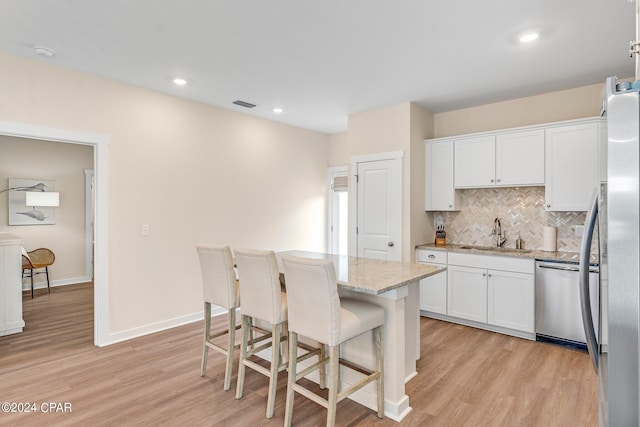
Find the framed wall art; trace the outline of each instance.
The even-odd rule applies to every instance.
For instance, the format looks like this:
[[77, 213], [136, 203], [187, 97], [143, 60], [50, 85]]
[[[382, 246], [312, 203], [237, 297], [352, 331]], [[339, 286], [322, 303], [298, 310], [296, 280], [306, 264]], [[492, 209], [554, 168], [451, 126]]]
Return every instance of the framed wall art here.
[[9, 195], [9, 201], [8, 206], [9, 210], [8, 219], [9, 225], [50, 225], [55, 224], [55, 206], [27, 206], [26, 192], [55, 192], [55, 181], [51, 180], [25, 179], [10, 178], [8, 191]]

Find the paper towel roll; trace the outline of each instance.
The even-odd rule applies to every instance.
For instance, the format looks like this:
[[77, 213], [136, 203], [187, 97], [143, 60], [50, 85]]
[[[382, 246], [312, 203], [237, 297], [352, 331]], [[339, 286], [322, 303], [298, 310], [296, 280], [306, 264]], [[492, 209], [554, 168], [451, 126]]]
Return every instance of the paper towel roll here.
[[543, 232], [543, 251], [551, 252], [555, 252], [557, 248], [556, 245], [556, 236], [557, 230], [555, 226], [545, 226]]

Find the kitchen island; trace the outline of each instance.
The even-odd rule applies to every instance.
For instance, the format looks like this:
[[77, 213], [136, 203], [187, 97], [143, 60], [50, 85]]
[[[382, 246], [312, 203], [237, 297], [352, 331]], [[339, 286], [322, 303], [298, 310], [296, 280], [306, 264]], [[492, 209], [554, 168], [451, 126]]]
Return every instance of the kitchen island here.
[[[396, 421], [401, 421], [411, 410], [408, 397], [405, 392], [405, 383], [416, 375], [416, 362], [420, 356], [419, 311], [419, 281], [444, 270], [444, 268], [413, 263], [405, 263], [301, 251], [290, 251], [277, 253], [280, 271], [284, 273], [281, 261], [282, 254], [308, 258], [332, 260], [335, 266], [340, 296], [363, 300], [380, 306], [385, 310], [384, 339], [384, 354], [385, 416]], [[372, 369], [374, 365], [373, 339], [371, 334], [364, 334], [349, 341], [342, 346], [341, 355], [349, 360], [356, 361], [364, 367]], [[376, 409], [376, 397], [375, 384], [372, 383], [348, 397], [372, 409]], [[358, 381], [360, 376], [347, 370], [341, 369], [342, 389]], [[286, 287], [286, 277], [283, 278]]]

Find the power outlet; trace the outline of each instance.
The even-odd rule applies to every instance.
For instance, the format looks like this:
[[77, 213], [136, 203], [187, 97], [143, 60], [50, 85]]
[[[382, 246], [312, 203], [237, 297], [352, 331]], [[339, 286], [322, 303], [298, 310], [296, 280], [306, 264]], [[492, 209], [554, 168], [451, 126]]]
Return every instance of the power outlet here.
[[144, 237], [148, 237], [150, 234], [150, 228], [148, 224], [142, 224], [140, 230], [141, 236]]
[[582, 237], [584, 232], [584, 225], [575, 225], [574, 228], [574, 233], [576, 237]]

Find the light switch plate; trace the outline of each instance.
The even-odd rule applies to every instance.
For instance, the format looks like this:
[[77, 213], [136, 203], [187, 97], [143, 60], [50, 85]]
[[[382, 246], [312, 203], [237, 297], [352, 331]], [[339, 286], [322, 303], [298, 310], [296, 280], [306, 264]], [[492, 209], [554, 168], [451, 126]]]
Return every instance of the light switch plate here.
[[576, 237], [582, 237], [583, 235], [584, 229], [584, 225], [575, 225], [574, 228], [574, 232]]
[[141, 235], [141, 236], [146, 237], [148, 237], [150, 234], [150, 229], [148, 224], [142, 224], [140, 229]]

